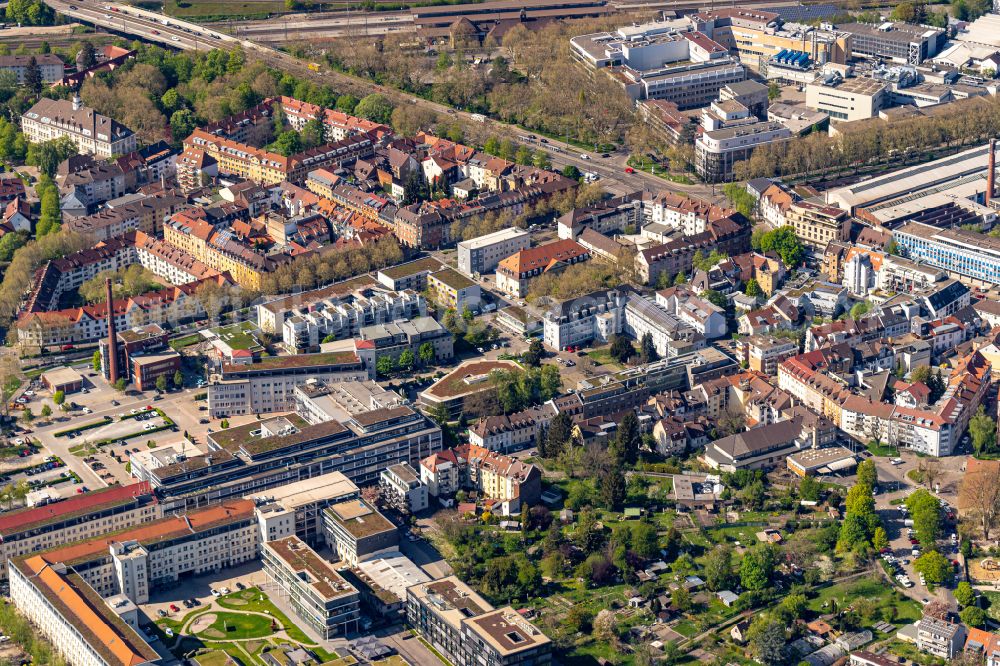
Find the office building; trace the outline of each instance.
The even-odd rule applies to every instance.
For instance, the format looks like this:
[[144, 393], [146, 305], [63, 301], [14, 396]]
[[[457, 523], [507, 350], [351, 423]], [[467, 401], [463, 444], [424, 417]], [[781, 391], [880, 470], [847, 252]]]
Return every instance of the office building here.
[[788, 128], [776, 121], [761, 121], [755, 123], [703, 132], [695, 142], [696, 169], [700, 177], [710, 182], [728, 181], [732, 179], [734, 166], [738, 162], [749, 159], [754, 149], [759, 146], [791, 138], [792, 134]]
[[335, 550], [340, 560], [354, 566], [360, 562], [388, 551], [395, 550], [399, 543], [399, 528], [362, 499], [355, 499], [332, 505], [324, 510], [324, 522], [327, 543]]
[[159, 504], [149, 483], [140, 482], [124, 486], [113, 486], [96, 490], [55, 502], [8, 512], [0, 515], [0, 578], [6, 578], [8, 561], [23, 555], [52, 548], [65, 543], [94, 538], [103, 534], [116, 532], [159, 519], [161, 515]]
[[990, 286], [1000, 282], [1000, 242], [987, 235], [958, 228], [943, 229], [911, 221], [894, 231], [893, 238], [907, 258], [944, 271], [953, 276], [963, 278], [984, 286]]
[[55, 653], [71, 666], [141, 666], [160, 662], [160, 656], [139, 633], [136, 608], [128, 599], [105, 599], [81, 576], [71, 568], [59, 563], [52, 564], [36, 554], [25, 559], [18, 559], [12, 564], [10, 590], [11, 601], [21, 614], [45, 637]]
[[140, 458], [132, 457], [134, 472], [149, 481], [156, 489], [166, 512], [180, 508], [202, 506], [249, 494], [259, 495], [279, 486], [339, 471], [358, 486], [377, 484], [382, 469], [405, 461], [415, 467], [421, 459], [442, 447], [441, 429], [408, 406], [364, 410], [348, 418], [312, 424], [295, 413], [208, 433], [208, 452], [191, 455], [175, 455], [164, 464], [151, 462], [152, 469], [142, 468]]
[[521, 250], [530, 247], [530, 235], [527, 231], [514, 227], [492, 233], [465, 241], [457, 243], [457, 266], [459, 271], [469, 276], [482, 275], [493, 272], [501, 260]]
[[496, 609], [467, 585], [453, 575], [440, 580], [418, 584], [407, 588], [407, 621], [430, 645], [456, 666], [473, 666], [484, 661], [497, 666], [544, 666], [551, 663], [551, 641], [511, 607]]
[[806, 106], [814, 110], [828, 114], [834, 121], [851, 121], [868, 119], [877, 116], [879, 111], [890, 104], [888, 85], [884, 82], [869, 78], [842, 78], [838, 76], [831, 76], [806, 85]]
[[250, 496], [257, 504], [257, 515], [262, 541], [271, 541], [294, 536], [313, 547], [324, 543], [322, 511], [329, 505], [359, 498], [359, 489], [354, 483], [340, 472], [333, 472], [319, 476], [283, 485]]
[[279, 596], [286, 599], [297, 618], [303, 621], [324, 640], [330, 640], [336, 637], [357, 633], [360, 616], [360, 593], [303, 541], [293, 535], [283, 539], [264, 543], [262, 547], [262, 558], [265, 575], [268, 582], [269, 592], [276, 588]]
[[851, 34], [852, 54], [887, 60], [902, 64], [917, 65], [937, 55], [946, 42], [947, 35], [944, 30], [898, 22], [892, 22], [879, 25], [856, 23], [839, 24], [838, 29]]
[[360, 381], [374, 377], [374, 362], [367, 368], [358, 355], [352, 352], [330, 352], [326, 353], [264, 357], [250, 364], [222, 363], [218, 372], [211, 375], [208, 390], [208, 401], [209, 413], [213, 418], [249, 414], [260, 414], [287, 411], [294, 408], [293, 388], [311, 378], [326, 382]]
[[116, 532], [106, 533], [88, 540], [76, 541], [12, 561], [15, 566], [37, 559], [50, 566], [67, 564], [103, 597], [121, 594], [136, 604], [147, 604], [151, 592], [175, 587], [182, 578], [215, 572], [254, 560], [258, 553], [258, 531], [253, 502], [248, 500], [234, 500], [196, 511], [176, 514]]
[[137, 136], [128, 128], [113, 119], [98, 113], [93, 109], [82, 106], [78, 95], [71, 100], [42, 98], [20, 117], [22, 129], [30, 143], [42, 143], [65, 136], [73, 141], [80, 152], [108, 158], [133, 152], [137, 146]]

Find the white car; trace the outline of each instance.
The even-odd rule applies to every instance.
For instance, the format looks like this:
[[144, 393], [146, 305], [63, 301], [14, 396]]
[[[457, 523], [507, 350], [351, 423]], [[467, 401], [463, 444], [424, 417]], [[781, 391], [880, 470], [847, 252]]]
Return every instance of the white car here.
[[85, 407], [81, 411], [85, 414], [91, 414], [92, 412], [91, 408]]
[[223, 595], [224, 594], [228, 594], [232, 591], [227, 587], [223, 587], [221, 591]]
[[589, 160], [590, 159], [589, 155], [585, 154], [580, 154], [580, 158], [585, 160]]
[[219, 591], [215, 589], [211, 589], [211, 594], [216, 597], [220, 596], [220, 592]]
[[168, 627], [164, 630], [166, 636], [169, 637], [173, 637], [174, 633], [172, 629]]
[[175, 42], [179, 42], [180, 40], [181, 39], [177, 36], [175, 35], [171, 37], [171, 40]]

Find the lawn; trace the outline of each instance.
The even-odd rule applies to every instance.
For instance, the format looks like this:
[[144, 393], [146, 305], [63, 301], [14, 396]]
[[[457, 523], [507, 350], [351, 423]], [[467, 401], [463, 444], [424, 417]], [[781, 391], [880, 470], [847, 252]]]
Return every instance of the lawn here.
[[217, 599], [218, 606], [235, 610], [251, 611], [270, 614], [284, 627], [289, 637], [295, 641], [307, 645], [316, 645], [313, 641], [267, 598], [267, 596], [256, 587], [252, 587], [245, 590], [222, 596]]
[[623, 369], [625, 366], [614, 360], [610, 354], [610, 347], [603, 347], [587, 351], [587, 357], [591, 359], [596, 365], [606, 365], [616, 369]]
[[256, 337], [258, 331], [256, 326], [249, 322], [241, 322], [236, 324], [211, 329], [211, 332], [218, 336], [218, 338], [232, 349], [250, 351], [254, 353], [264, 352], [264, 348]]
[[880, 444], [869, 443], [866, 448], [873, 456], [882, 457], [898, 457], [899, 453], [898, 448]]
[[689, 638], [697, 634], [697, 629], [695, 625], [692, 621], [686, 619], [680, 621], [671, 627], [676, 631], [687, 638]]
[[224, 650], [214, 650], [195, 656], [195, 661], [201, 666], [225, 666], [229, 660], [229, 656]]
[[272, 618], [246, 614], [218, 612], [216, 621], [206, 629], [195, 635], [204, 640], [244, 639], [265, 637], [272, 635]]
[[169, 346], [176, 351], [179, 351], [183, 348], [197, 344], [205, 339], [199, 334], [189, 335], [169, 341]]

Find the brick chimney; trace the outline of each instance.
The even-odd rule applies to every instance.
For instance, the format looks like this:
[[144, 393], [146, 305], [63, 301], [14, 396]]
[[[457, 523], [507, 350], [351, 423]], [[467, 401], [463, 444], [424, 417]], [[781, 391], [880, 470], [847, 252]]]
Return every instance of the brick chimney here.
[[995, 173], [996, 167], [995, 162], [996, 140], [991, 138], [989, 142], [988, 164], [987, 183], [985, 198], [985, 205], [990, 206], [992, 200], [995, 192]]
[[112, 385], [116, 383], [119, 377], [118, 368], [117, 341], [118, 343], [113, 306], [113, 295], [111, 278], [106, 278], [106, 291], [108, 330], [108, 357], [109, 381]]

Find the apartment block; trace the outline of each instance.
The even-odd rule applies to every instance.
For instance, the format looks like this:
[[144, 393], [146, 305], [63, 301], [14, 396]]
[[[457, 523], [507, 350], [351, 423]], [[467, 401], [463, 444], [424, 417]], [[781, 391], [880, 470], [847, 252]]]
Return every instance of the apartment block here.
[[517, 459], [473, 444], [465, 444], [435, 454], [421, 461], [421, 478], [427, 485], [432, 495], [449, 494], [463, 488], [477, 491], [481, 498], [495, 501], [501, 504], [497, 510], [503, 515], [518, 514], [523, 507], [536, 505], [541, 495], [541, 471], [533, 465], [524, 463]]
[[960, 654], [965, 644], [966, 629], [964, 625], [943, 620], [930, 616], [925, 615], [916, 625], [917, 633], [917, 646], [920, 650], [946, 660], [950, 660]]
[[22, 129], [31, 143], [41, 143], [65, 136], [72, 140], [81, 152], [108, 158], [133, 152], [137, 145], [137, 137], [130, 129], [112, 119], [82, 105], [78, 95], [71, 100], [42, 98], [21, 116]]
[[749, 159], [753, 151], [759, 146], [789, 139], [793, 136], [790, 130], [779, 122], [767, 120], [733, 127], [727, 127], [703, 132], [695, 142], [696, 169], [699, 176], [709, 182], [727, 181], [733, 179], [735, 163]]
[[561, 270], [570, 265], [589, 259], [590, 253], [573, 240], [564, 239], [544, 245], [519, 251], [499, 262], [496, 272], [496, 283], [499, 290], [515, 298], [523, 298], [527, 293], [530, 280], [544, 273]]
[[297, 618], [303, 621], [324, 640], [328, 640], [357, 632], [360, 618], [360, 593], [303, 541], [292, 535], [283, 539], [264, 543], [262, 547], [262, 559], [269, 592], [275, 591], [288, 602]]
[[38, 67], [43, 83], [51, 84], [62, 80], [65, 72], [65, 66], [62, 60], [57, 55], [49, 53], [36, 55], [8, 55], [0, 56], [0, 71], [9, 71], [15, 75], [18, 85], [24, 85], [26, 73], [32, 62]]
[[432, 317], [419, 317], [412, 320], [393, 322], [363, 327], [355, 341], [355, 353], [374, 378], [374, 371], [379, 357], [387, 356], [395, 360], [406, 350], [418, 356], [420, 347], [425, 344], [432, 345], [437, 363], [445, 363], [454, 357], [454, 336]]
[[447, 267], [428, 275], [428, 291], [437, 304], [446, 309], [452, 309], [462, 314], [466, 308], [474, 312], [479, 310], [482, 299], [480, 286], [464, 275]]
[[849, 213], [837, 207], [811, 203], [807, 201], [799, 201], [791, 204], [786, 214], [787, 223], [792, 226], [797, 237], [814, 252], [821, 253], [831, 241], [849, 241], [851, 224]]
[[420, 512], [429, 506], [428, 497], [428, 489], [421, 481], [419, 475], [413, 467], [407, 463], [400, 463], [389, 467], [380, 474], [380, 485], [383, 499], [389, 505], [404, 514], [411, 514]]
[[483, 275], [494, 271], [501, 260], [521, 250], [530, 247], [530, 235], [527, 231], [513, 227], [457, 243], [457, 261], [458, 270], [468, 276]]

